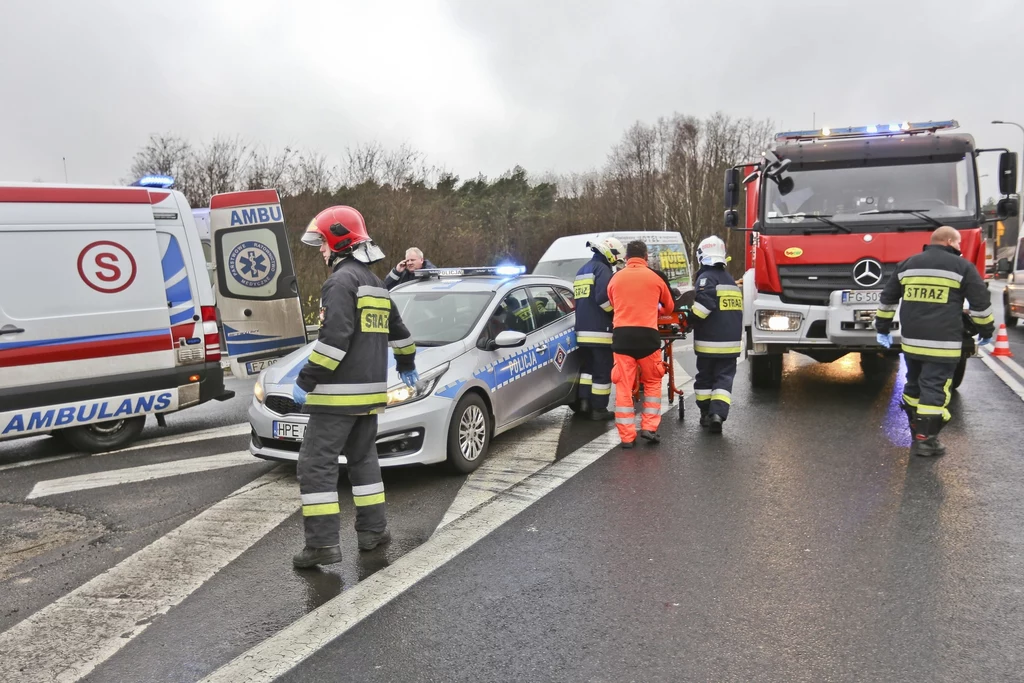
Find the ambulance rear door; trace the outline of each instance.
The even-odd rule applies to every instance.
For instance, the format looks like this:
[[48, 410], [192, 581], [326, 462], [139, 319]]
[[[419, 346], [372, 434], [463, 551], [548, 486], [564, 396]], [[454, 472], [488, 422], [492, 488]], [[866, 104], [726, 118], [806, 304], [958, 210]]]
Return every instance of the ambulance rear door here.
[[216, 268], [217, 300], [232, 374], [239, 378], [253, 376], [306, 342], [305, 329], [298, 288], [281, 208], [276, 190], [256, 190], [221, 194], [212, 197], [209, 217]]

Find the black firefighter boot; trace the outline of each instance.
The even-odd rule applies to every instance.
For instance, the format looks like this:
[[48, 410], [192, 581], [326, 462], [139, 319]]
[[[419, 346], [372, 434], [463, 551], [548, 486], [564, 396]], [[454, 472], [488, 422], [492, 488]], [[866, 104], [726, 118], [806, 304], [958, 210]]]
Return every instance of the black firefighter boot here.
[[700, 412], [699, 426], [704, 428], [709, 426], [708, 417], [708, 407], [698, 403], [698, 408]]
[[388, 528], [380, 532], [366, 531], [357, 531], [357, 540], [358, 546], [361, 551], [369, 551], [379, 546], [390, 542], [392, 537]]
[[325, 565], [337, 563], [342, 561], [342, 554], [339, 545], [315, 548], [307, 546], [299, 553], [293, 556], [293, 566], [296, 568], [310, 568], [320, 565]]
[[928, 457], [936, 457], [944, 455], [946, 451], [945, 447], [939, 442], [937, 436], [943, 425], [942, 415], [918, 415], [915, 419], [913, 430], [913, 439], [910, 451], [911, 456]]
[[718, 434], [722, 433], [724, 420], [721, 415], [711, 414], [707, 419], [709, 431], [714, 434]]

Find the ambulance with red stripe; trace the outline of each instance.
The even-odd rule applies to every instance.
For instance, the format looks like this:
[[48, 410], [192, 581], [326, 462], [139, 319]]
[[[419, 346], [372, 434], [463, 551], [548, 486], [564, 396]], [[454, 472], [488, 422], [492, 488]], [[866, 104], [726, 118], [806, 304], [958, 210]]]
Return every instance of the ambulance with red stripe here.
[[[229, 400], [235, 393], [225, 389], [215, 298], [202, 245], [189, 204], [181, 192], [154, 186], [113, 187], [0, 184], [0, 440], [49, 433], [60, 434], [77, 449], [96, 452], [123, 447], [141, 434], [147, 415], [162, 415], [213, 400]], [[299, 304], [276, 193], [272, 190], [214, 196], [211, 208], [226, 209], [229, 224], [232, 210], [239, 211], [235, 225], [214, 234], [214, 241], [229, 248], [216, 259], [222, 276], [233, 277], [234, 285], [222, 282], [223, 322], [236, 334], [227, 341], [242, 353], [236, 364], [255, 363], [256, 371], [302, 343], [294, 332], [303, 329]]]

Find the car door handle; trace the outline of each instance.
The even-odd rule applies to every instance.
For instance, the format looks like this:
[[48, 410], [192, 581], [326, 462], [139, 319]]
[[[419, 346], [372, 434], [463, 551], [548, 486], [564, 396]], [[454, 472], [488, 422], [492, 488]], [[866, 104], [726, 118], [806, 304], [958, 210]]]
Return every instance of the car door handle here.
[[541, 345], [535, 348], [538, 353], [546, 353], [548, 349], [548, 345]]
[[9, 324], [0, 328], [0, 335], [11, 334], [23, 333], [25, 330], [14, 325]]

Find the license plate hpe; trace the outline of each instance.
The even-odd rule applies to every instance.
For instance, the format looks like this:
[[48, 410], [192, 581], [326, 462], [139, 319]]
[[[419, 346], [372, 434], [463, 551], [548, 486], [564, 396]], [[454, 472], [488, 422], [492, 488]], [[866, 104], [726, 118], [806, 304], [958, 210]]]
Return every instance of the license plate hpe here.
[[302, 423], [296, 423], [277, 421], [273, 421], [273, 435], [275, 439], [298, 441], [302, 441], [304, 437], [304, 433], [306, 425]]
[[842, 290], [842, 303], [854, 305], [863, 304], [878, 304], [880, 299], [881, 290]]

